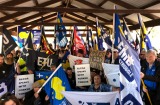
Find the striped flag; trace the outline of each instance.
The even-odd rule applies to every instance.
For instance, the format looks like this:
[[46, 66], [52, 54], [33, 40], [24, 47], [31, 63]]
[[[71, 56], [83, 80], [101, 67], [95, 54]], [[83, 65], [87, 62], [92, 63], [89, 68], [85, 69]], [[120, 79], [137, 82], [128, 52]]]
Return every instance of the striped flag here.
[[138, 15], [138, 19], [140, 27], [142, 34], [142, 49], [148, 49], [146, 50], [152, 49], [152, 45], [150, 40], [147, 34], [147, 32], [146, 28], [144, 24], [141, 16], [139, 12], [137, 15]]
[[115, 29], [118, 40], [119, 38], [118, 45], [119, 56], [120, 78], [120, 89], [121, 101], [122, 105], [143, 105], [142, 100], [140, 94], [140, 63], [138, 53], [132, 48], [128, 42], [121, 33], [120, 30], [120, 22], [118, 14], [115, 14]]

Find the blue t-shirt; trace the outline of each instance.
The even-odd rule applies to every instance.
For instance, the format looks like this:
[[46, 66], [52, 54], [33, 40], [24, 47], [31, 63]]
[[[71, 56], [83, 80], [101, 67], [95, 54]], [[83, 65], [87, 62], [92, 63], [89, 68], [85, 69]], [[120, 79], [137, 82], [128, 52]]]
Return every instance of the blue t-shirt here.
[[[156, 82], [151, 81], [147, 80], [144, 80], [144, 82], [146, 85], [148, 90], [156, 90]], [[149, 68], [149, 66], [146, 71], [146, 75], [153, 76], [155, 76], [155, 70], [156, 68], [154, 63], [152, 66], [152, 67]]]

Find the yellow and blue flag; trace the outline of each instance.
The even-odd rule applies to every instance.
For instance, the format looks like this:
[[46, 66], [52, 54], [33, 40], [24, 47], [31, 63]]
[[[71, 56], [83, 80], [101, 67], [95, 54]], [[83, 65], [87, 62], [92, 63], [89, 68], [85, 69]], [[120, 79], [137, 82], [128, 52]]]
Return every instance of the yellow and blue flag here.
[[43, 71], [35, 71], [35, 79], [38, 80], [42, 79], [47, 80], [53, 72], [54, 71], [49, 70], [45, 70]]
[[44, 88], [46, 92], [49, 97], [51, 105], [61, 105], [65, 103], [66, 101], [65, 97], [64, 96], [61, 92], [64, 91], [71, 91], [71, 89], [67, 78], [65, 72], [62, 67], [61, 65], [60, 67], [53, 76], [47, 83], [44, 87]]
[[118, 45], [117, 45], [119, 53], [119, 57], [120, 79], [120, 87], [121, 101], [122, 105], [129, 104], [139, 105], [143, 105], [142, 100], [140, 94], [140, 63], [138, 54], [131, 46], [121, 33], [120, 30], [120, 22], [118, 14], [116, 14], [115, 17], [116, 17], [115, 24], [116, 33], [118, 41]]
[[97, 34], [96, 33], [97, 37], [97, 41], [98, 43], [97, 42], [98, 46], [98, 50], [103, 50], [104, 49], [103, 44], [102, 34], [101, 29], [98, 23], [98, 18], [96, 18], [96, 24], [97, 32], [96, 30]]
[[57, 25], [56, 28], [56, 39], [58, 40], [56, 40], [59, 46], [61, 47], [65, 47], [67, 45], [68, 41], [66, 37], [66, 29], [64, 25], [63, 24], [63, 23], [60, 13], [58, 13], [57, 20], [58, 23], [61, 23], [61, 25]]
[[138, 19], [141, 30], [142, 34], [142, 43], [141, 41], [142, 45], [142, 49], [148, 49], [146, 50], [152, 49], [151, 41], [150, 40], [147, 34], [147, 31], [144, 23], [143, 22], [142, 18], [140, 14], [141, 13], [136, 14], [138, 15]]

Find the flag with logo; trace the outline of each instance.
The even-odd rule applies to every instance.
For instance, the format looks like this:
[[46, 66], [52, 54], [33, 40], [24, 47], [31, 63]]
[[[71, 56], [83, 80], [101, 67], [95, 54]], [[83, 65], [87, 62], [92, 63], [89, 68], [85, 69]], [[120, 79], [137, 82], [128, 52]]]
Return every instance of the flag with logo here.
[[135, 42], [131, 34], [129, 27], [128, 27], [126, 22], [124, 18], [123, 19], [123, 31], [125, 38], [135, 50]]
[[123, 19], [123, 30], [126, 40], [130, 42], [130, 43], [134, 43], [134, 40], [131, 34], [129, 27], [128, 27], [126, 22], [124, 18]]
[[18, 26], [17, 28], [18, 38], [17, 36], [19, 46], [22, 47], [23, 47], [22, 44], [24, 44], [27, 39], [30, 32], [33, 34], [33, 38], [32, 39], [34, 40], [32, 40], [34, 44], [39, 44], [40, 42], [40, 40], [41, 36], [40, 38], [41, 34], [41, 30], [35, 30], [27, 31], [27, 30], [22, 28], [22, 26]]
[[35, 69], [35, 63], [36, 57], [36, 53], [33, 47], [32, 40], [33, 36], [31, 36], [31, 32], [30, 32], [25, 44], [22, 52], [22, 57], [24, 61], [25, 59], [27, 69], [30, 70], [34, 71]]
[[119, 93], [118, 91], [116, 92], [70, 92], [66, 91], [61, 93], [63, 93], [63, 94], [69, 102], [73, 105], [120, 105]]
[[3, 46], [2, 44], [3, 49], [3, 53], [6, 55], [16, 48], [17, 46], [16, 42], [14, 40], [11, 36], [11, 35], [8, 30], [4, 27], [3, 27], [2, 31], [3, 29], [2, 36], [2, 40]]
[[79, 64], [89, 64], [89, 58], [77, 57], [78, 56], [69, 55], [68, 57], [70, 65], [70, 66], [72, 69], [74, 65]]
[[108, 80], [109, 84], [115, 87], [120, 87], [120, 74], [119, 65], [112, 64], [102, 63], [103, 69], [106, 76]]
[[57, 42], [60, 47], [65, 47], [67, 45], [68, 41], [66, 37], [66, 29], [64, 25], [63, 24], [63, 23], [60, 13], [58, 13], [57, 18], [57, 22], [60, 23], [61, 23], [61, 25], [57, 25], [56, 27], [57, 29], [56, 30], [56, 34]]
[[152, 49], [152, 45], [148, 35], [147, 36], [147, 31], [144, 23], [143, 22], [142, 18], [140, 14], [141, 13], [136, 14], [138, 15], [138, 19], [140, 27], [142, 34], [142, 42], [141, 43], [143, 44], [142, 49], [148, 49], [146, 50]]
[[49, 76], [54, 72], [50, 70], [45, 70], [41, 71], [35, 71], [35, 79], [38, 80], [42, 79], [46, 80], [50, 77]]
[[58, 59], [58, 55], [54, 54], [46, 54], [46, 52], [38, 52], [37, 55], [38, 56], [37, 61], [37, 69], [42, 70], [50, 70], [51, 64], [56, 64], [57, 66], [59, 62]]
[[118, 14], [115, 14], [115, 29], [118, 40], [119, 38], [118, 45], [119, 56], [120, 78], [120, 87], [121, 101], [122, 105], [128, 104], [139, 105], [143, 105], [142, 100], [140, 94], [140, 63], [138, 53], [132, 48], [128, 42], [120, 32], [120, 22]]
[[51, 80], [49, 77], [50, 80], [49, 80], [44, 87], [44, 88], [46, 92], [49, 97], [51, 105], [65, 105], [66, 100], [65, 99], [64, 94], [63, 96], [62, 91], [71, 91], [71, 89], [67, 78], [65, 72], [60, 64], [55, 71], [56, 72], [52, 72], [56, 74], [52, 75], [51, 73], [52, 78], [51, 76]]

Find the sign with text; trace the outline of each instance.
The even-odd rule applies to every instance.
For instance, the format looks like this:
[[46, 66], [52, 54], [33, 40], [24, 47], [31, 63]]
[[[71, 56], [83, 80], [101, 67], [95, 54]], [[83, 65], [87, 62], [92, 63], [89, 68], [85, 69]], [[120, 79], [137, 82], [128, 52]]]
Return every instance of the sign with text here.
[[27, 75], [19, 75], [16, 77], [15, 88], [15, 96], [19, 99], [21, 99], [26, 95], [24, 94], [32, 89], [32, 85], [34, 81], [34, 74], [31, 74]]
[[90, 65], [88, 64], [83, 64], [79, 65], [75, 65], [75, 69], [76, 81], [76, 86], [86, 86], [91, 85], [90, 71]]
[[38, 52], [37, 55], [38, 53], [37, 65], [39, 70], [45, 70], [43, 69], [47, 70], [51, 70], [50, 69], [52, 63], [57, 64], [58, 60], [58, 56], [55, 54], [46, 54], [46, 52]]
[[106, 52], [104, 51], [91, 51], [89, 58], [90, 63], [90, 67], [100, 70], [102, 70], [102, 63], [104, 63]]
[[[28, 31], [25, 29], [24, 29], [20, 26], [18, 26], [17, 28], [18, 32], [17, 30], [18, 34], [18, 42], [24, 44], [26, 39], [27, 39], [30, 31]], [[31, 30], [31, 32], [33, 36], [33, 41], [31, 41], [35, 44], [39, 44], [40, 43], [41, 35], [41, 30]]]

